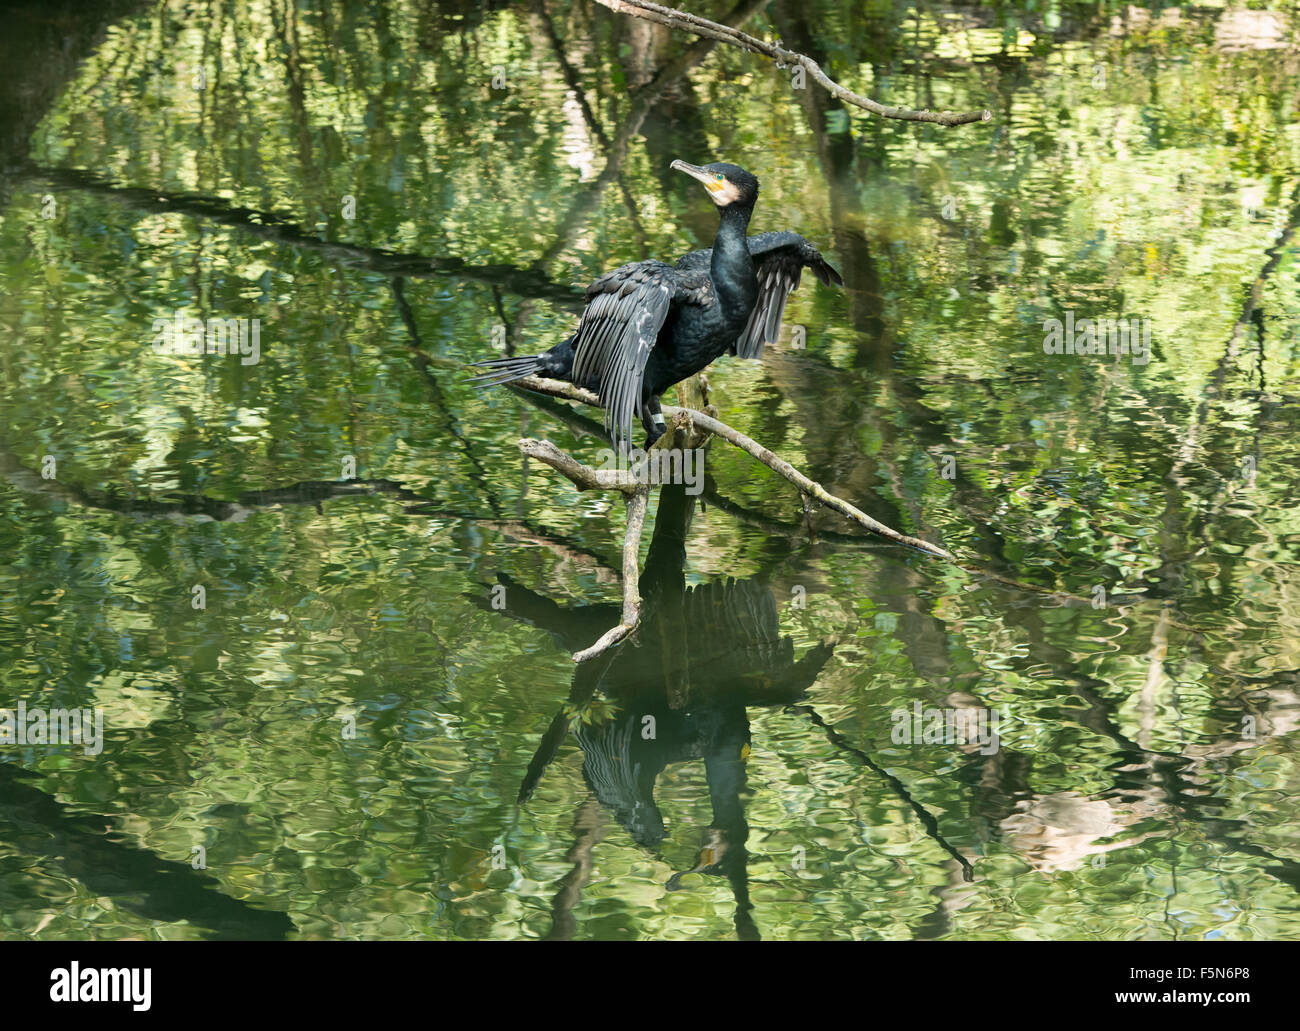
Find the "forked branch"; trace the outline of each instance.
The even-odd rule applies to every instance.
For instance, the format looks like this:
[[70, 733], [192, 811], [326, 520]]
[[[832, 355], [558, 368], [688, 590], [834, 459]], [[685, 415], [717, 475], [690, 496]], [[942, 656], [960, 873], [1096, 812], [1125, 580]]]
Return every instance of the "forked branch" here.
[[[836, 511], [873, 533], [891, 541], [949, 561], [956, 561], [952, 554], [940, 546], [902, 533], [872, 518], [850, 503], [834, 495], [766, 447], [711, 415], [692, 409], [663, 405], [663, 412], [667, 418], [693, 424], [695, 428], [715, 435], [742, 450], [796, 486], [803, 494]], [[591, 391], [562, 381], [532, 376], [515, 381], [515, 386], [541, 393], [600, 407], [599, 397]], [[548, 442], [520, 441], [521, 449], [558, 469], [576, 483], [576, 479], [557, 462], [549, 460], [539, 451], [544, 445], [576, 466], [581, 465]], [[588, 489], [593, 487], [625, 489], [616, 481], [618, 474], [584, 468], [594, 479], [578, 486]], [[666, 440], [670, 434], [665, 434], [659, 443]]]
[[[622, 583], [623, 601], [620, 622], [602, 635], [595, 643], [573, 655], [574, 663], [580, 663], [599, 655], [631, 634], [639, 624], [641, 599], [639, 589], [639, 550], [648, 504], [649, 482], [626, 471], [597, 470], [579, 461], [549, 441], [524, 437], [517, 443], [522, 453], [554, 468], [582, 490], [600, 489], [620, 491], [624, 495], [626, 522], [622, 552]], [[672, 430], [664, 434], [651, 450], [652, 454], [669, 446], [682, 447], [690, 439], [688, 415], [675, 416]], [[541, 381], [550, 384], [560, 381]]]

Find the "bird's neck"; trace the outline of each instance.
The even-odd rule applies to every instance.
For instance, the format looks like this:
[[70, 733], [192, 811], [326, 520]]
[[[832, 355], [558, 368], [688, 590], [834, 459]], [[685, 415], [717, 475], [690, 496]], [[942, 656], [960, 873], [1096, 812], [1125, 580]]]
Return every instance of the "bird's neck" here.
[[711, 262], [711, 275], [721, 303], [726, 310], [743, 310], [747, 316], [757, 294], [757, 281], [754, 267], [747, 243], [747, 230], [753, 208], [732, 205], [720, 211], [721, 221], [713, 246]]

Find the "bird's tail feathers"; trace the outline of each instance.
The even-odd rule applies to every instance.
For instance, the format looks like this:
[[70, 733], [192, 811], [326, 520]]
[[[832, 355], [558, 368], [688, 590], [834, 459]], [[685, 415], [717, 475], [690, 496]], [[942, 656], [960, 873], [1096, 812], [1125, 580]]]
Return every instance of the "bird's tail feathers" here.
[[483, 388], [511, 382], [539, 372], [542, 368], [542, 355], [537, 355], [524, 356], [493, 359], [472, 363], [474, 367], [485, 368], [489, 370], [470, 379], [470, 384], [476, 387]]

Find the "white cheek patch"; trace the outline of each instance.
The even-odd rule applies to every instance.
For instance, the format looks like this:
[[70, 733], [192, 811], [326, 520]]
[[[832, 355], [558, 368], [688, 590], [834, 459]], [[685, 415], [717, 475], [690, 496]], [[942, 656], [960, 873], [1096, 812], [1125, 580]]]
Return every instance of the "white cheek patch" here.
[[665, 419], [661, 411], [652, 414], [652, 422], [657, 426], [665, 426]]
[[710, 190], [711, 199], [719, 206], [726, 206], [739, 199], [740, 193], [738, 187], [729, 180], [725, 180], [716, 190]]

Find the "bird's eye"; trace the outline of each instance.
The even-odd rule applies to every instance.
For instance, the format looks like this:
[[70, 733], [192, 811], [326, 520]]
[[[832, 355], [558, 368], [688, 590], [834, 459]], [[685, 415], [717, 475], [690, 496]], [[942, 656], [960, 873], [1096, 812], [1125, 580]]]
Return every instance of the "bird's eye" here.
[[725, 179], [725, 174], [720, 173], [715, 176], [716, 180], [720, 182]]

